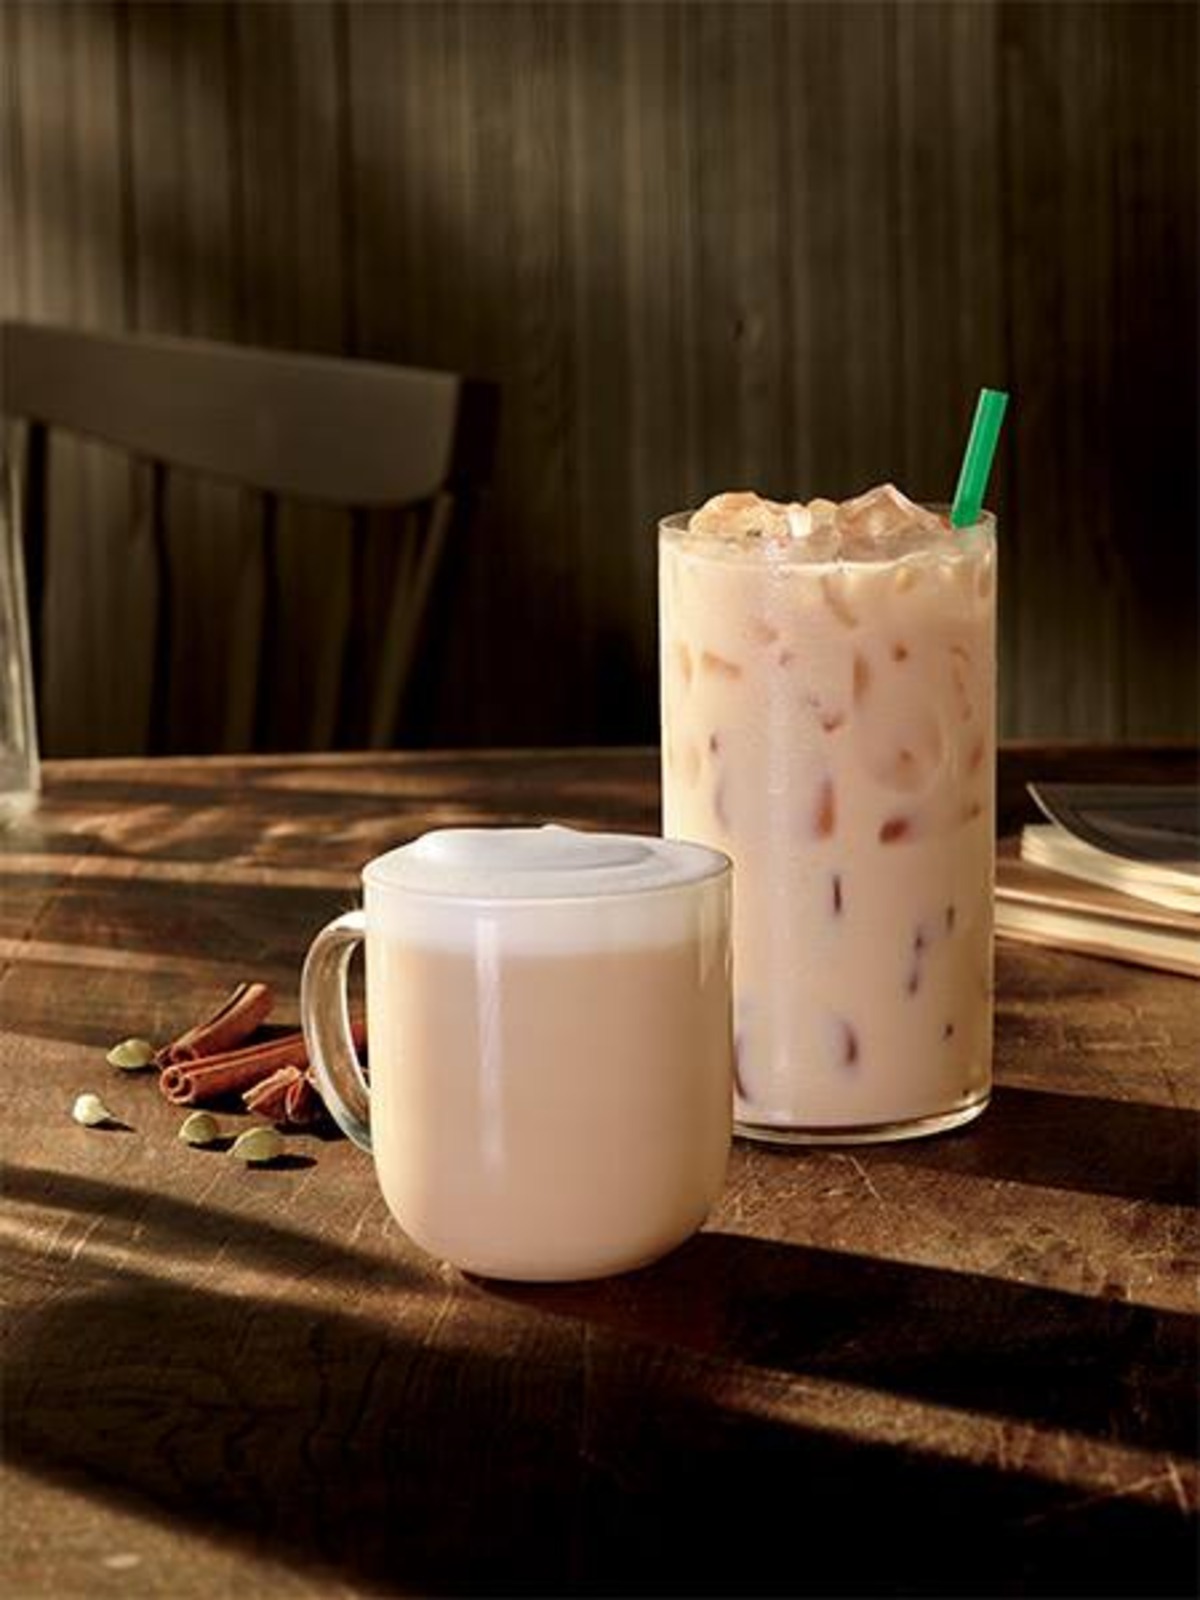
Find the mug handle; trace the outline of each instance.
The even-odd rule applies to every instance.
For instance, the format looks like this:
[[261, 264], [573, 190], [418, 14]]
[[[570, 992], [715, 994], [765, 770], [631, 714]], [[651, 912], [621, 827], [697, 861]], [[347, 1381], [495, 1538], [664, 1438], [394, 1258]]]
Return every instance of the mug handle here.
[[305, 960], [301, 978], [300, 1011], [307, 1050], [321, 1097], [340, 1128], [359, 1147], [370, 1152], [372, 1147], [369, 1123], [369, 1088], [354, 1047], [347, 1006], [347, 974], [352, 955], [365, 936], [365, 914], [360, 910], [342, 915], [324, 927], [314, 939]]

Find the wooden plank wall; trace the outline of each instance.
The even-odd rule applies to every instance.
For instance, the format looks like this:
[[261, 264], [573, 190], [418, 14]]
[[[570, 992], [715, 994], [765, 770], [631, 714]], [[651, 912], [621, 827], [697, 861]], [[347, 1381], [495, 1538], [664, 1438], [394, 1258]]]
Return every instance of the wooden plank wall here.
[[[654, 517], [728, 485], [839, 496], [889, 476], [924, 497], [948, 494], [977, 386], [1010, 387], [1015, 401], [993, 494], [1003, 520], [1002, 729], [1011, 736], [1196, 734], [1196, 8], [1186, 4], [426, 4], [98, 4], [10, 4], [3, 7], [4, 190], [0, 229], [0, 312], [107, 327], [210, 336], [464, 370], [503, 385], [500, 479], [477, 536], [457, 554], [446, 624], [432, 646], [432, 698], [408, 729], [439, 742], [636, 741], [656, 730]], [[137, 750], [147, 668], [145, 499], [139, 477], [95, 447], [74, 446], [56, 461], [46, 747], [56, 754]], [[251, 658], [260, 577], [237, 494], [186, 482], [172, 489], [181, 650], [188, 667], [178, 741], [194, 748], [244, 745], [249, 727], [227, 692]], [[300, 744], [304, 707], [316, 701], [318, 742], [347, 603], [339, 519], [297, 509], [283, 541], [284, 645], [296, 662], [295, 706], [282, 708], [276, 742]]]

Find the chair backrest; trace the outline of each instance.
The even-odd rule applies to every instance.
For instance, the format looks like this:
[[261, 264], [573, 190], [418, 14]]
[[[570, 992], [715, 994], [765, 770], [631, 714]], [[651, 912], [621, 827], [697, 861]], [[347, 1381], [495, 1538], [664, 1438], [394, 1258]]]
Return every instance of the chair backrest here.
[[[342, 702], [371, 700], [358, 743], [389, 743], [448, 532], [465, 517], [490, 471], [495, 442], [496, 390], [454, 374], [188, 340], [109, 335], [14, 321], [0, 326], [0, 411], [27, 424], [20, 485], [36, 675], [43, 682], [49, 429], [59, 429], [117, 447], [149, 466], [152, 543], [160, 566], [148, 746], [163, 749], [169, 712], [168, 681], [171, 655], [170, 552], [165, 524], [165, 472], [175, 467], [257, 492], [266, 603], [259, 641], [255, 736], [266, 727], [272, 639], [270, 587], [277, 560], [278, 506], [281, 499], [350, 511], [352, 614], [343, 657]], [[369, 519], [379, 508], [414, 512], [406, 525], [417, 545], [383, 633], [384, 657], [374, 665], [369, 686], [352, 637], [355, 606], [367, 581], [364, 557]]]

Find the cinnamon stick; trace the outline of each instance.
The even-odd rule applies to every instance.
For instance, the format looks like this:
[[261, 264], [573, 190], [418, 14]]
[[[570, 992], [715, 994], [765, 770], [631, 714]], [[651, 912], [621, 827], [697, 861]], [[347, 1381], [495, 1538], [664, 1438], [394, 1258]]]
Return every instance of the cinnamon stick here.
[[[287, 1080], [293, 1086], [292, 1107], [302, 1115], [289, 1120], [302, 1120], [310, 1095], [319, 1103], [319, 1096], [308, 1074], [309, 1065], [303, 1032], [295, 1031], [284, 1036], [242, 1049], [166, 1066], [160, 1074], [160, 1088], [166, 1098], [176, 1105], [203, 1104], [233, 1094], [245, 1095], [286, 1069], [294, 1068], [298, 1077], [306, 1078], [307, 1090], [294, 1087], [294, 1079]], [[357, 1021], [350, 1030], [356, 1050], [362, 1051], [366, 1044], [366, 1027]]]
[[284, 1067], [295, 1066], [302, 1070], [308, 1065], [303, 1033], [296, 1032], [254, 1046], [190, 1061], [169, 1064], [160, 1072], [160, 1087], [166, 1098], [176, 1105], [204, 1104], [226, 1095], [243, 1093]]
[[274, 995], [269, 985], [261, 982], [243, 982], [238, 985], [211, 1016], [190, 1028], [156, 1054], [156, 1064], [161, 1068], [225, 1054], [234, 1050], [249, 1038], [270, 1013], [274, 1003]]

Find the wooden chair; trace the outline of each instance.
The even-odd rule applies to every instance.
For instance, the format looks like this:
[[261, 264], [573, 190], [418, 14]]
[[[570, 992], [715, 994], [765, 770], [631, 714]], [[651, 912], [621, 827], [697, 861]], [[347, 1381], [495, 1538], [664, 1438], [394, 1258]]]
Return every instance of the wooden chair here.
[[366, 596], [368, 527], [381, 508], [405, 512], [414, 552], [397, 577], [378, 658], [368, 670], [360, 659], [353, 625], [347, 630], [341, 669], [339, 725], [357, 729], [356, 742], [380, 748], [391, 743], [442, 557], [455, 532], [461, 531], [490, 472], [495, 438], [496, 390], [447, 373], [186, 340], [117, 336], [12, 321], [0, 326], [0, 409], [26, 426], [17, 479], [25, 548], [36, 683], [44, 685], [47, 649], [44, 625], [50, 431], [59, 429], [107, 443], [148, 464], [151, 535], [157, 566], [153, 672], [147, 743], [152, 754], [166, 748], [172, 624], [166, 485], [168, 469], [179, 468], [255, 492], [263, 567], [264, 614], [258, 643], [253, 725], [255, 747], [260, 749], [269, 718], [275, 631], [272, 592], [278, 569], [280, 501], [339, 508], [347, 512], [352, 624]]

